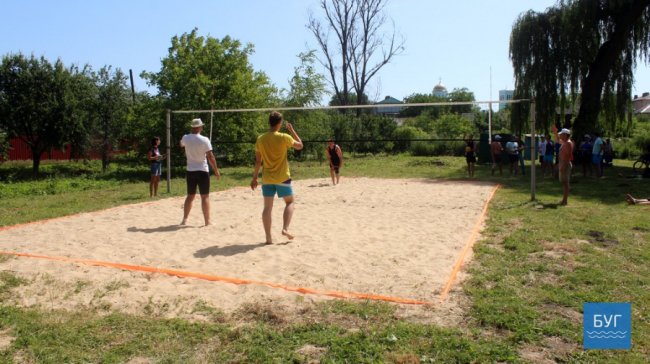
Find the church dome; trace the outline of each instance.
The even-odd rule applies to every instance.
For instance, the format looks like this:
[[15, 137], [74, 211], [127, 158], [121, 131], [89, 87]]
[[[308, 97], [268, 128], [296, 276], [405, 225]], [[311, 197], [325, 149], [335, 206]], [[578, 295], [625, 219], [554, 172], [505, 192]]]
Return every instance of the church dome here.
[[441, 79], [438, 84], [433, 88], [433, 95], [440, 97], [447, 97], [448, 93], [447, 88], [442, 84]]

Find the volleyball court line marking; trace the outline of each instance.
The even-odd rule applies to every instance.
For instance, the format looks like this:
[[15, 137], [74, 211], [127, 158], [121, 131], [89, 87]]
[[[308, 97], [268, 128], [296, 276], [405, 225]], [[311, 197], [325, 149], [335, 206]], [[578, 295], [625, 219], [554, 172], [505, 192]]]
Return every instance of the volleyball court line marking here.
[[467, 254], [477, 240], [483, 222], [486, 216], [489, 204], [498, 190], [501, 186], [499, 183], [491, 192], [488, 198], [485, 202], [480, 216], [475, 224], [467, 242], [453, 267], [449, 277], [442, 291], [441, 292], [439, 302], [442, 303], [446, 299], [451, 288]]
[[261, 281], [242, 279], [205, 274], [161, 268], [125, 264], [101, 261], [55, 256], [48, 256], [35, 254], [5, 251], [0, 251], [0, 255], [10, 255], [14, 256], [65, 262], [75, 263], [93, 266], [105, 267], [131, 271], [136, 271], [150, 273], [159, 273], [184, 278], [192, 278], [210, 281], [222, 282], [243, 285], [250, 285], [267, 286], [267, 287], [305, 294], [322, 295], [338, 298], [360, 299], [389, 302], [414, 305], [429, 305], [433, 303], [429, 302], [412, 299], [356, 292], [327, 291], [295, 286], [288, 286], [280, 284]]

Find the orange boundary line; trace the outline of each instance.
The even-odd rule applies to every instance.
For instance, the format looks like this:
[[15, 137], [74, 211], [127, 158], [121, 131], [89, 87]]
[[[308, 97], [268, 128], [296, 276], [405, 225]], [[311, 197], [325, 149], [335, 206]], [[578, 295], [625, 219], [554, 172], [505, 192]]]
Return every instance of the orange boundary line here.
[[477, 239], [483, 222], [487, 213], [489, 204], [501, 185], [497, 185], [492, 191], [490, 195], [484, 204], [483, 210], [472, 231], [467, 242], [458, 258], [440, 295], [440, 304], [446, 299], [451, 288], [467, 254], [474, 244]]
[[57, 261], [76, 263], [93, 266], [97, 266], [113, 268], [132, 271], [137, 271], [151, 273], [160, 273], [183, 278], [190, 278], [244, 285], [252, 285], [265, 286], [278, 289], [305, 294], [322, 295], [338, 298], [360, 299], [391, 302], [395, 303], [417, 305], [428, 305], [433, 303], [424, 301], [356, 292], [325, 291], [301, 287], [291, 286], [267, 282], [226, 277], [183, 271], [145, 266], [130, 265], [118, 263], [54, 256], [48, 256], [26, 253], [4, 251], [0, 251], [0, 254]]

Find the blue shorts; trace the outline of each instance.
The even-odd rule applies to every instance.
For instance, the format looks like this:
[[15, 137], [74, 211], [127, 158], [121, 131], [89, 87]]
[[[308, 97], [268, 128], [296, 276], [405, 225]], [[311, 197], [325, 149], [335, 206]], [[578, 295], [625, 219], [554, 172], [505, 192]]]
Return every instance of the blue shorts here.
[[292, 187], [290, 183], [274, 184], [262, 184], [262, 192], [264, 197], [274, 197], [276, 193], [281, 198], [291, 196], [293, 195]]
[[552, 163], [553, 161], [553, 155], [544, 155], [544, 159], [543, 159], [545, 163]]
[[601, 164], [602, 162], [603, 156], [600, 154], [592, 154], [592, 163], [595, 164]]
[[152, 163], [151, 164], [151, 168], [150, 168], [152, 177], [153, 176], [160, 176], [161, 174], [161, 169], [162, 163], [156, 162]]

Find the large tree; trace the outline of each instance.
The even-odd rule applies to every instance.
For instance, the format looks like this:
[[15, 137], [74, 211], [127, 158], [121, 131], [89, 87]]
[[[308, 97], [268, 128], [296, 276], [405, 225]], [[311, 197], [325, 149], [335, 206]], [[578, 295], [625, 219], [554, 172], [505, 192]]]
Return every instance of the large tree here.
[[49, 151], [53, 148], [62, 146], [65, 140], [66, 129], [65, 122], [66, 108], [65, 104], [66, 92], [66, 84], [69, 80], [69, 73], [59, 59], [53, 65], [43, 57], [37, 58], [32, 55], [28, 58], [20, 54], [11, 54], [3, 57], [0, 67], [0, 129], [5, 130], [9, 137], [17, 137], [27, 144], [32, 151], [33, 171], [34, 176], [38, 174], [42, 154]]
[[[387, 20], [383, 10], [388, 0], [321, 0], [320, 5], [326, 19], [322, 20], [311, 14], [307, 27], [314, 35], [322, 53], [320, 61], [328, 73], [328, 79], [333, 89], [333, 93], [340, 105], [349, 105], [349, 95], [353, 89], [357, 97], [356, 104], [364, 104], [363, 96], [367, 93], [366, 89], [370, 80], [377, 74], [382, 67], [389, 63], [394, 56], [400, 54], [404, 49], [404, 40], [398, 37], [393, 27], [392, 32], [384, 33], [383, 29]], [[334, 40], [330, 40], [330, 31], [335, 34]]]
[[[614, 122], [625, 120], [633, 83], [633, 72], [637, 62], [644, 59], [647, 63], [650, 47], [650, 0], [565, 0], [541, 13], [530, 11], [522, 14], [514, 24], [510, 41], [510, 57], [513, 63], [517, 97], [531, 97], [536, 100], [536, 118], [546, 129], [555, 118], [557, 106], [564, 110], [575, 102], [579, 106], [578, 114], [573, 123], [573, 127], [578, 134], [604, 127], [598, 124], [598, 115], [603, 109], [610, 131]], [[513, 126], [521, 128], [522, 117], [517, 118], [518, 113], [513, 108], [513, 118], [520, 120]]]
[[[254, 70], [248, 59], [253, 52], [252, 44], [243, 45], [238, 41], [227, 36], [222, 39], [200, 36], [196, 28], [192, 32], [172, 37], [168, 55], [162, 61], [161, 71], [155, 73], [143, 72], [142, 76], [148, 80], [149, 85], [158, 87], [161, 96], [167, 100], [166, 105], [169, 109], [189, 109], [200, 110], [268, 107], [278, 100], [277, 91], [265, 74]], [[237, 113], [230, 114], [215, 114], [215, 127], [218, 133], [218, 141], [251, 141], [264, 124], [258, 115]], [[243, 162], [253, 157], [251, 145], [239, 144], [225, 144], [217, 146], [217, 154], [224, 153], [229, 162]], [[172, 146], [176, 145], [182, 135], [189, 131], [189, 120], [193, 117], [202, 117], [204, 121], [210, 118], [209, 114], [175, 116], [172, 129], [173, 138]]]
[[102, 170], [105, 171], [109, 165], [113, 150], [119, 140], [123, 137], [127, 124], [127, 118], [130, 99], [130, 94], [127, 82], [127, 76], [118, 68], [114, 70], [109, 66], [103, 66], [94, 76], [97, 88], [97, 98], [93, 115], [96, 127], [96, 145], [100, 151], [102, 162]]

